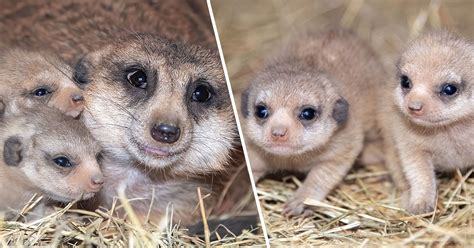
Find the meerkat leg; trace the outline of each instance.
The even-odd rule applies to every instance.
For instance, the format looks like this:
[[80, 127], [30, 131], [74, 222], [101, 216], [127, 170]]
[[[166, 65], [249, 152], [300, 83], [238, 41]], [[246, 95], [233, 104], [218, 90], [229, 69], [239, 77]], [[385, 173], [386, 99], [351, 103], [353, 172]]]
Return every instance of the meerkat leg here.
[[395, 145], [391, 139], [387, 137], [384, 141], [385, 161], [385, 165], [390, 174], [393, 182], [397, 188], [403, 192], [408, 191], [409, 187], [408, 183], [404, 175], [404, 174], [397, 150]]
[[301, 215], [304, 211], [304, 205], [303, 203], [306, 198], [311, 198], [317, 200], [323, 200], [331, 190], [339, 184], [350, 169], [355, 161], [355, 157], [347, 157], [339, 156], [337, 159], [319, 164], [311, 169], [303, 184], [287, 202], [283, 210], [283, 214], [289, 216]]
[[249, 160], [251, 161], [250, 164], [252, 171], [252, 175], [255, 183], [256, 183], [267, 173], [268, 169], [265, 162], [258, 153], [252, 150], [248, 151]]
[[422, 214], [431, 212], [434, 210], [436, 202], [436, 195], [437, 191], [436, 186], [436, 179], [433, 166], [428, 155], [421, 152], [416, 152], [412, 155], [408, 150], [401, 154], [401, 158], [405, 175], [409, 185], [409, 197], [403, 197], [405, 201], [401, 203], [411, 214]]

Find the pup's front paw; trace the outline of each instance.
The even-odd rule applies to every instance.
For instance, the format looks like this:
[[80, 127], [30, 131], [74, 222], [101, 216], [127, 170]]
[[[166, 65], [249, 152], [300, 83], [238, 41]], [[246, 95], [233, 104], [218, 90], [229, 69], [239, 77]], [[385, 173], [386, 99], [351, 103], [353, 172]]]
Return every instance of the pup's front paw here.
[[284, 206], [282, 211], [283, 215], [290, 217], [291, 216], [296, 216], [300, 215], [304, 212], [305, 208], [304, 204], [303, 203], [305, 199], [301, 197], [293, 196], [295, 197], [290, 198]]
[[423, 198], [415, 199], [412, 198], [408, 204], [407, 209], [411, 214], [416, 215], [429, 213], [434, 211], [436, 203], [436, 199]]

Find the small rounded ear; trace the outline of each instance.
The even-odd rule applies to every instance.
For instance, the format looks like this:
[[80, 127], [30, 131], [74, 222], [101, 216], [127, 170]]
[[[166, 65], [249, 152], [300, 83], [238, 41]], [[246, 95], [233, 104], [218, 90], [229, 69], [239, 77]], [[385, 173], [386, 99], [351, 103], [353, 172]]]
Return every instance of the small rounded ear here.
[[20, 139], [20, 138], [14, 136], [9, 138], [5, 141], [3, 150], [4, 160], [7, 165], [12, 166], [18, 166], [22, 160], [23, 158], [22, 153], [23, 149], [23, 145]]
[[82, 88], [90, 82], [89, 76], [91, 65], [92, 64], [88, 61], [87, 56], [83, 56], [85, 57], [80, 58], [78, 62], [76, 64], [74, 68], [74, 72], [73, 79], [76, 84], [81, 88]]
[[332, 114], [333, 119], [335, 120], [338, 126], [342, 126], [343, 125], [347, 122], [349, 115], [349, 103], [342, 97], [335, 102]]
[[249, 99], [249, 93], [250, 89], [248, 88], [244, 90], [241, 95], [241, 111], [245, 119], [246, 118], [249, 116], [249, 109], [248, 103]]

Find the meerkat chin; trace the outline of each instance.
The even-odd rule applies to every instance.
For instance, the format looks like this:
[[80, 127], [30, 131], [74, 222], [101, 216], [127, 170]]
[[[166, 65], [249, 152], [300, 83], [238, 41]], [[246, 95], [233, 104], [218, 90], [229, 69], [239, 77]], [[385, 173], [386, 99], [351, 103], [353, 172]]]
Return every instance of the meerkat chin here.
[[470, 167], [474, 164], [474, 157], [471, 152], [474, 147], [474, 127], [473, 123], [474, 111], [472, 107], [474, 103], [473, 93], [474, 89], [474, 46], [472, 42], [447, 32], [431, 32], [422, 35], [409, 44], [407, 48], [402, 54], [397, 67], [398, 82], [394, 82], [388, 87], [381, 89], [380, 95], [384, 100], [379, 115], [386, 147], [387, 164], [398, 187], [403, 190], [402, 204], [410, 213], [419, 214], [430, 212], [435, 209], [436, 195], [436, 185], [435, 170], [452, 170], [457, 168], [462, 169]]
[[284, 215], [298, 215], [304, 211], [303, 201], [307, 198], [323, 200], [332, 189], [338, 185], [361, 153], [364, 143], [370, 142], [369, 137], [376, 137], [375, 119], [373, 115], [375, 100], [373, 89], [382, 82], [383, 70], [369, 48], [352, 34], [344, 31], [332, 31], [324, 33], [302, 34], [292, 41], [262, 69], [241, 96], [241, 108], [243, 129], [249, 152], [250, 161], [256, 181], [267, 172], [281, 169], [308, 172], [305, 182], [287, 203], [284, 209]]

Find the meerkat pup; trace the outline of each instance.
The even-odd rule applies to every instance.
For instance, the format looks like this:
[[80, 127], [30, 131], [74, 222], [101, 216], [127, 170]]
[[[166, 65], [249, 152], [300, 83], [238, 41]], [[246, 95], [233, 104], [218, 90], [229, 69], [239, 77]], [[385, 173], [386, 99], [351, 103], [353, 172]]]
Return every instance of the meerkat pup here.
[[45, 104], [57, 108], [66, 114], [71, 116], [76, 117], [80, 114], [83, 108], [83, 99], [81, 89], [76, 85], [72, 79], [72, 69], [58, 58], [54, 56], [44, 53], [26, 51], [18, 49], [12, 49], [0, 52], [0, 98], [2, 98], [4, 104], [0, 105], [2, 112], [20, 112], [22, 107], [30, 107], [36, 104]]
[[16, 212], [21, 209], [34, 194], [43, 195], [43, 199], [37, 207], [33, 210], [32, 217], [41, 217], [48, 206], [55, 202], [68, 202], [78, 199], [88, 199], [101, 189], [103, 182], [103, 178], [98, 162], [100, 148], [84, 125], [80, 121], [64, 115], [57, 110], [43, 105], [27, 110], [20, 114], [7, 116], [0, 121], [0, 149], [3, 156], [0, 162], [0, 211], [9, 212]]
[[259, 72], [241, 96], [241, 111], [243, 115], [242, 124], [253, 174], [256, 181], [268, 172], [279, 170], [290, 170], [307, 172], [307, 177], [302, 185], [285, 205], [283, 213], [287, 215], [300, 215], [304, 210], [303, 201], [307, 198], [323, 200], [327, 195], [343, 178], [361, 153], [364, 142], [375, 136], [375, 119], [373, 113], [375, 105], [373, 89], [381, 82], [382, 69], [369, 48], [354, 35], [345, 31], [330, 31], [324, 33], [304, 34], [289, 42], [285, 48]]
[[412, 42], [402, 54], [397, 67], [398, 77], [398, 83], [394, 83], [387, 87], [382, 87], [380, 96], [384, 98], [378, 102], [383, 103], [380, 109], [379, 114], [385, 143], [387, 166], [391, 170], [395, 182], [405, 193], [402, 199], [402, 203], [409, 212], [416, 214], [431, 212], [435, 209], [437, 189], [436, 185], [435, 170], [442, 171], [467, 168], [474, 166], [474, 156], [472, 152], [474, 147], [474, 46], [472, 42], [447, 32], [433, 32], [422, 35]]

